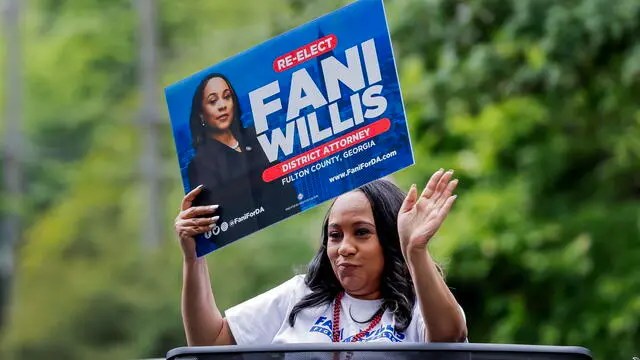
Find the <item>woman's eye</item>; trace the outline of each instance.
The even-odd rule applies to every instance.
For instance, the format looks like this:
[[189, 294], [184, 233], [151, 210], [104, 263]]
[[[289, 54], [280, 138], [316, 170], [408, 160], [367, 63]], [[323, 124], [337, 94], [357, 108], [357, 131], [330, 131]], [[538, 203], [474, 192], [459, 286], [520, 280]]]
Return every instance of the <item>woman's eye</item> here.
[[357, 237], [358, 236], [364, 236], [369, 234], [371, 232], [367, 229], [363, 229], [365, 228], [361, 229], [357, 229], [355, 233]]
[[340, 238], [340, 233], [336, 232], [330, 232], [328, 236], [330, 240], [335, 240]]

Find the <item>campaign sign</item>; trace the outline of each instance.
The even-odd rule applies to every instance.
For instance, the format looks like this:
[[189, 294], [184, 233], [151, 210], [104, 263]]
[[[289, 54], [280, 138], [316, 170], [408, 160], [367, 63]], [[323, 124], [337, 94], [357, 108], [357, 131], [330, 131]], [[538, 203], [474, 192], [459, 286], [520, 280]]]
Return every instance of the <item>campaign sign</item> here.
[[196, 206], [217, 204], [219, 220], [206, 234], [197, 237], [197, 255], [201, 256], [364, 184], [414, 164], [401, 92], [382, 0], [360, 0], [346, 6], [196, 73], [166, 88], [165, 92], [185, 193], [202, 184], [206, 188], [195, 201]]

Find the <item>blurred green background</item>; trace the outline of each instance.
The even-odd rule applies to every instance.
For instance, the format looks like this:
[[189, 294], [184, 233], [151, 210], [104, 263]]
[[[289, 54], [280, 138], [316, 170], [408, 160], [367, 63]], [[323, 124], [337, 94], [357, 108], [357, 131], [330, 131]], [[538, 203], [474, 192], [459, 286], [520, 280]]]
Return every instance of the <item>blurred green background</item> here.
[[[640, 0], [385, 0], [417, 164], [392, 176], [405, 190], [412, 182], [423, 184], [437, 168], [453, 168], [460, 179], [457, 205], [432, 244], [432, 253], [445, 267], [448, 283], [466, 312], [471, 342], [483, 342], [586, 346], [600, 359], [629, 359], [640, 354]], [[2, 240], [2, 310], [0, 359], [119, 359], [164, 356], [169, 349], [185, 345], [180, 314], [181, 254], [172, 227], [183, 193], [162, 87], [349, 2], [330, 0], [209, 1], [126, 0], [4, 0], [0, 87], [3, 178], [10, 178], [10, 160], [18, 158], [22, 169], [23, 195], [3, 186], [0, 210], [5, 223], [19, 216], [23, 233], [13, 244], [5, 231]], [[318, 243], [324, 204], [208, 256], [217, 303], [222, 310], [276, 285], [304, 269]], [[7, 132], [13, 120], [20, 119], [22, 140], [18, 148]], [[155, 47], [143, 25], [146, 15], [155, 25]], [[12, 77], [11, 54], [19, 51], [19, 76]], [[145, 67], [139, 57], [153, 53], [154, 67]], [[10, 3], [20, 3], [20, 19], [12, 19]], [[11, 24], [19, 24], [18, 43], [12, 40]], [[145, 68], [157, 78], [145, 84], [142, 75]]]

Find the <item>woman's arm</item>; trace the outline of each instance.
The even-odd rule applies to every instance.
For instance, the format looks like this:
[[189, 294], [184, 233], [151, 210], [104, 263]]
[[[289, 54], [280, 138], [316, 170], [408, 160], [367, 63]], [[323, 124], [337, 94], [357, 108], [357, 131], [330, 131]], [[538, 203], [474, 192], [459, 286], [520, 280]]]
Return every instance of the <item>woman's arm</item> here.
[[407, 252], [408, 264], [414, 285], [419, 306], [426, 326], [425, 341], [430, 342], [464, 342], [467, 337], [467, 330], [464, 318], [460, 310], [458, 303], [439, 273], [433, 260], [427, 250]]
[[411, 188], [403, 204], [398, 217], [398, 228], [403, 255], [407, 262], [414, 285], [419, 306], [426, 326], [425, 341], [436, 342], [463, 342], [467, 337], [467, 330], [464, 318], [456, 300], [439, 273], [436, 265], [427, 250], [427, 244], [439, 228], [453, 205], [456, 196], [450, 196], [457, 185], [457, 180], [450, 181], [454, 171], [445, 172], [441, 168], [430, 179], [419, 198], [414, 184]]
[[203, 257], [194, 261], [184, 261], [183, 266], [182, 313], [183, 322], [188, 346], [234, 345], [235, 343], [228, 325], [216, 305], [211, 286], [207, 264]]
[[175, 222], [175, 229], [179, 237], [183, 253], [183, 281], [181, 307], [184, 327], [188, 346], [230, 345], [235, 344], [234, 340], [228, 325], [216, 305], [210, 281], [208, 267], [205, 259], [196, 257], [195, 241], [194, 236], [207, 231], [218, 220], [218, 216], [202, 218], [197, 216], [214, 213], [217, 207], [211, 206], [191, 207], [193, 200], [202, 189], [200, 185], [183, 198], [181, 211]]

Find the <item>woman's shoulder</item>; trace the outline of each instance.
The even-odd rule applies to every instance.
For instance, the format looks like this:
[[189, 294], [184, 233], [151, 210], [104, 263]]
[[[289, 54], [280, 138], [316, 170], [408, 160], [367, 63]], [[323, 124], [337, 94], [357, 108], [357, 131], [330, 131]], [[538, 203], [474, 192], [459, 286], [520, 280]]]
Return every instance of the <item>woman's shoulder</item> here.
[[200, 184], [204, 184], [210, 187], [216, 186], [217, 180], [216, 182], [215, 172], [211, 170], [211, 165], [206, 162], [203, 157], [200, 153], [196, 153], [189, 162], [187, 166], [186, 173], [190, 183], [194, 184], [193, 188], [194, 187]]
[[248, 127], [244, 127], [241, 131], [241, 134], [243, 141], [246, 145], [250, 145], [254, 146], [258, 144], [257, 136], [256, 132], [255, 127], [251, 126], [246, 126]]
[[286, 313], [307, 293], [307, 288], [304, 279], [304, 275], [296, 275], [274, 287], [227, 310], [227, 316], [234, 316], [235, 314], [247, 311], [266, 311], [283, 315]]
[[283, 292], [294, 294], [292, 293], [298, 294], [302, 293], [303, 295], [307, 293], [309, 289], [305, 281], [305, 274], [298, 274], [293, 276], [278, 286], [276, 288]]
[[268, 291], [272, 297], [283, 299], [287, 302], [289, 309], [293, 306], [299, 301], [306, 295], [311, 292], [307, 285], [305, 281], [305, 275], [299, 274], [300, 275], [295, 275]]
[[259, 297], [274, 299], [286, 299], [297, 300], [303, 297], [308, 292], [308, 288], [306, 284], [304, 279], [304, 275], [295, 275], [287, 280], [275, 286], [263, 293], [258, 296]]
[[191, 159], [188, 164], [188, 168], [191, 169], [196, 169], [202, 167], [207, 162], [203, 161], [208, 157], [205, 155], [205, 151], [203, 151], [203, 147], [201, 144], [199, 147], [194, 149], [193, 155]]
[[256, 131], [254, 126], [253, 125], [249, 125], [245, 127], [245, 126], [242, 127], [242, 131], [247, 134], [252, 134], [255, 138], [256, 134]]

